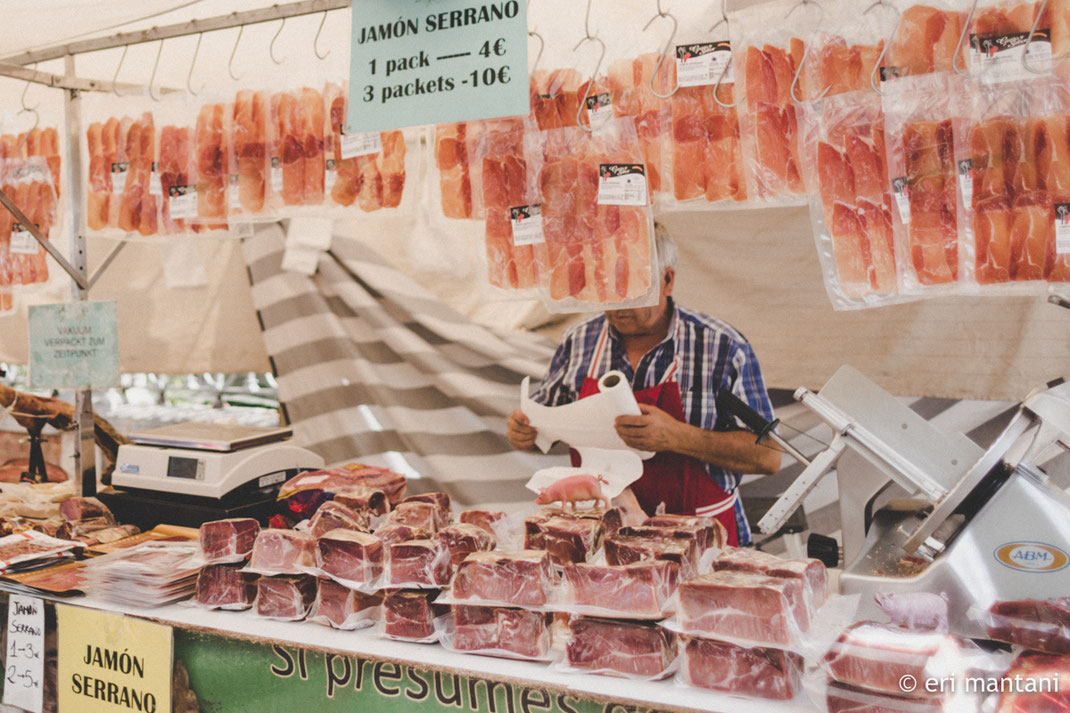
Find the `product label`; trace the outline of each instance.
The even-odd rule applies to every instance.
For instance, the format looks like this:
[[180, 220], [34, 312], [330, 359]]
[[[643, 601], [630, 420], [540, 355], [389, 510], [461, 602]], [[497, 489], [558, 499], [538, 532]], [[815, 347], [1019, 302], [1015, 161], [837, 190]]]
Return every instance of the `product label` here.
[[177, 185], [169, 187], [169, 214], [171, 219], [187, 219], [197, 217], [197, 193], [195, 185]]
[[649, 197], [645, 172], [645, 166], [641, 164], [600, 164], [599, 169], [600, 176], [597, 203], [601, 205], [612, 205], [643, 206], [647, 205]]
[[113, 162], [111, 165], [111, 170], [112, 192], [115, 194], [121, 194], [125, 189], [126, 182], [129, 171], [129, 162]]
[[281, 161], [279, 157], [271, 157], [270, 178], [271, 190], [275, 193], [281, 193], [283, 189], [283, 179]]
[[331, 193], [337, 179], [337, 173], [336, 164], [334, 159], [327, 159], [325, 163], [325, 191], [328, 195]]
[[901, 221], [904, 225], [908, 225], [910, 221], [909, 187], [906, 176], [893, 179], [892, 184], [893, 192]]
[[153, 161], [151, 169], [149, 189], [150, 195], [161, 197], [163, 196], [163, 192], [157, 163]]
[[6, 669], [4, 674], [3, 703], [37, 713], [42, 712], [45, 639], [44, 603], [41, 599], [11, 593], [9, 600], [7, 634]]
[[359, 156], [380, 153], [382, 149], [380, 132], [361, 132], [350, 134], [344, 133], [340, 134], [340, 142], [341, 156], [343, 160]]
[[1070, 255], [1070, 203], [1057, 203], [1055, 206], [1055, 219], [1056, 253], [1060, 255]]
[[1030, 42], [1028, 32], [1024, 32], [996, 35], [971, 35], [971, 45], [974, 62], [972, 66], [973, 73], [987, 81], [998, 82], [1018, 80], [1031, 78], [1032, 74], [1023, 66], [1023, 56], [1030, 67], [1042, 71], [1050, 71], [1052, 59], [1050, 29], [1037, 29]]
[[513, 244], [516, 246], [538, 244], [543, 243], [544, 239], [541, 214], [541, 204], [510, 207], [510, 219], [512, 230]]
[[973, 189], [973, 159], [964, 159], [959, 161], [957, 165], [960, 191], [963, 203], [966, 208], [972, 207]]
[[20, 223], [17, 222], [13, 224], [9, 249], [11, 254], [35, 255], [39, 252], [40, 247], [37, 241], [31, 233]]
[[729, 41], [718, 41], [676, 46], [675, 53], [678, 85], [682, 87], [718, 84], [734, 84], [734, 73], [731, 66], [731, 47]]
[[236, 174], [230, 174], [228, 178], [228, 209], [232, 212], [240, 212], [241, 210], [239, 183], [239, 176]]
[[899, 67], [893, 66], [882, 66], [879, 72], [880, 82], [883, 83], [900, 77], [900, 71]]
[[230, 231], [233, 236], [239, 238], [253, 237], [254, 231], [253, 224], [248, 222], [242, 222], [240, 223], [234, 223], [230, 224]]
[[605, 125], [613, 115], [610, 93], [599, 93], [601, 94], [585, 97], [585, 106], [590, 128], [598, 128]]
[[11, 178], [15, 183], [28, 182], [46, 182], [51, 183], [51, 174], [44, 166], [34, 162], [35, 163], [24, 164], [17, 167], [11, 172]]

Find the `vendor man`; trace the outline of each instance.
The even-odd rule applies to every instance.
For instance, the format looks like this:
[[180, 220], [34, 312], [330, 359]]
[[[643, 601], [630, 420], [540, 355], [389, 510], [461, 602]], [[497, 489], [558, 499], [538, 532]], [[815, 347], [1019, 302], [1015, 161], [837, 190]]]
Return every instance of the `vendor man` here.
[[[653, 307], [609, 311], [568, 329], [553, 358], [547, 374], [531, 397], [539, 403], [556, 407], [597, 392], [597, 379], [612, 369], [622, 371], [629, 379], [643, 415], [618, 417], [614, 425], [623, 442], [636, 449], [657, 452], [645, 462], [643, 476], [630, 487], [641, 508], [650, 515], [664, 501], [668, 513], [695, 514], [717, 518], [726, 528], [730, 543], [749, 544], [751, 537], [738, 492], [741, 474], [773, 474], [780, 468], [780, 453], [757, 442], [731, 415], [717, 412], [716, 392], [727, 388], [768, 420], [774, 417], [756, 356], [747, 340], [729, 325], [701, 313], [677, 306], [672, 298], [678, 255], [677, 247], [664, 226], [656, 225], [656, 246], [661, 278], [659, 303]], [[520, 451], [534, 448], [536, 432], [519, 408], [510, 415], [507, 426], [509, 442]]]

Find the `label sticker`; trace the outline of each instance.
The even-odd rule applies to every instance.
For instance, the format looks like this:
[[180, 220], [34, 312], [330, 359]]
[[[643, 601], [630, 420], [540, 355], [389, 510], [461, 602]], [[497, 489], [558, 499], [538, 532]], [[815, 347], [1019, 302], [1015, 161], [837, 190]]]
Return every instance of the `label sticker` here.
[[24, 182], [51, 182], [51, 174], [43, 167], [34, 163], [26, 165], [21, 165], [14, 169], [11, 176], [14, 181], [19, 183]]
[[1010, 542], [1002, 545], [995, 550], [993, 554], [997, 561], [1009, 568], [1026, 572], [1043, 573], [1059, 571], [1065, 568], [1070, 562], [1070, 555], [1055, 545], [1038, 542]]
[[37, 241], [31, 233], [20, 222], [13, 223], [9, 250], [11, 254], [35, 255], [39, 253], [40, 247]]
[[44, 603], [42, 599], [12, 593], [9, 598], [8, 615], [6, 668], [3, 703], [37, 713], [41, 713], [43, 706], [43, 686], [45, 643]]
[[1058, 203], [1054, 205], [1055, 213], [1056, 253], [1060, 255], [1070, 255], [1070, 203]]
[[351, 134], [341, 133], [340, 138], [341, 157], [343, 160], [359, 156], [380, 153], [382, 149], [380, 132], [361, 132]]
[[169, 214], [171, 219], [185, 219], [197, 217], [197, 193], [195, 185], [179, 185], [169, 187]]
[[232, 223], [230, 226], [232, 235], [239, 238], [253, 237], [254, 231], [253, 224], [248, 222], [243, 222], [241, 223]]
[[612, 108], [611, 97], [609, 93], [601, 93], [593, 96], [587, 96], [585, 99], [585, 106], [588, 119], [588, 123], [591, 128], [598, 128], [604, 126], [613, 115]]
[[960, 191], [963, 203], [966, 208], [972, 207], [973, 187], [973, 160], [968, 158], [960, 160], [957, 165]]
[[881, 66], [879, 73], [880, 82], [883, 83], [900, 77], [900, 71], [899, 67], [893, 66]]
[[1028, 32], [1023, 32], [995, 35], [981, 35], [971, 34], [971, 46], [973, 50], [973, 73], [985, 81], [998, 82], [1028, 79], [1033, 75], [1023, 66], [1023, 56], [1030, 67], [1043, 72], [1050, 72], [1052, 56], [1051, 45], [1051, 34], [1049, 29], [1038, 28], [1030, 41]]
[[125, 189], [126, 182], [129, 171], [129, 162], [111, 162], [111, 169], [112, 192], [115, 194], [121, 194]]
[[675, 53], [678, 83], [680, 87], [709, 85], [718, 83], [725, 84], [734, 84], [734, 73], [731, 66], [731, 46], [728, 40], [675, 46]]
[[337, 173], [336, 164], [334, 159], [327, 159], [325, 163], [325, 191], [328, 195], [331, 193], [337, 179]]
[[240, 212], [242, 209], [240, 200], [239, 177], [237, 174], [230, 174], [228, 178], [228, 209], [232, 212]]
[[283, 177], [281, 163], [280, 159], [277, 157], [271, 157], [270, 179], [271, 189], [274, 193], [281, 193], [283, 189]]
[[541, 214], [541, 204], [510, 207], [510, 220], [512, 231], [513, 244], [517, 246], [539, 244], [544, 242], [543, 228]]
[[909, 188], [906, 176], [893, 179], [892, 184], [893, 192], [899, 213], [901, 223], [907, 226], [910, 222]]
[[598, 205], [612, 205], [643, 206], [647, 205], [649, 197], [645, 172], [645, 166], [641, 164], [599, 164], [599, 171], [600, 176], [597, 200]]
[[161, 197], [163, 196], [163, 192], [157, 163], [153, 161], [151, 168], [149, 189], [150, 195]]

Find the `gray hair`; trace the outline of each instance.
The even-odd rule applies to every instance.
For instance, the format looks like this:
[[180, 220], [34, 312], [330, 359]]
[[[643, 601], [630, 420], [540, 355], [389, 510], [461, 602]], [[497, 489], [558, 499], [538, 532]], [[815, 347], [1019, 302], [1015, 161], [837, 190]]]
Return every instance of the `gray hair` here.
[[660, 274], [664, 275], [665, 271], [670, 268], [676, 269], [678, 261], [678, 248], [670, 232], [660, 223], [654, 222], [655, 236], [655, 244], [656, 252], [659, 264]]

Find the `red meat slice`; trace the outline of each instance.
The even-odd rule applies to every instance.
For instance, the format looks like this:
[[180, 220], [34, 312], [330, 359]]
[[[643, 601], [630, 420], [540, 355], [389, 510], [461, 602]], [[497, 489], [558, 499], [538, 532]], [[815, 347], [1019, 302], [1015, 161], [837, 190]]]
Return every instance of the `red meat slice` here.
[[262, 92], [239, 90], [235, 98], [232, 113], [232, 152], [231, 171], [238, 176], [238, 200], [243, 212], [258, 213], [263, 210], [267, 181], [267, 135], [268, 109], [266, 95]]
[[239, 566], [229, 565], [210, 565], [203, 568], [198, 575], [195, 601], [202, 606], [214, 608], [220, 607], [228, 609], [248, 609], [253, 605], [257, 592], [257, 582], [259, 575], [248, 572], [243, 572]]
[[260, 531], [259, 523], [253, 518], [231, 518], [202, 524], [199, 531], [199, 541], [202, 555], [208, 564], [241, 561], [251, 554], [256, 538]]
[[526, 610], [497, 607], [451, 606], [454, 631], [452, 644], [455, 649], [477, 653], [484, 652], [489, 653], [506, 652], [525, 658], [541, 658], [548, 654], [551, 642], [551, 636], [548, 624], [549, 616], [545, 613]]
[[490, 534], [496, 536], [495, 529], [495, 524], [500, 522], [505, 519], [506, 515], [503, 511], [471, 510], [467, 510], [460, 513], [459, 518], [460, 523], [475, 525]]
[[354, 628], [362, 620], [368, 621], [382, 601], [381, 597], [355, 591], [328, 578], [318, 578], [316, 598], [310, 617], [312, 619], [325, 619], [333, 628], [348, 629]]
[[618, 536], [607, 538], [604, 542], [606, 560], [611, 565], [626, 565], [645, 561], [663, 560], [676, 563], [680, 568], [680, 579], [687, 579], [697, 574], [699, 557], [696, 541], [669, 537]]
[[228, 144], [227, 129], [224, 123], [225, 109], [224, 104], [207, 104], [202, 106], [198, 115], [195, 132], [195, 148], [197, 179], [197, 213], [199, 218], [221, 220], [226, 217], [225, 189], [227, 181], [226, 149]]
[[451, 568], [448, 550], [437, 540], [427, 539], [405, 541], [390, 544], [387, 549], [387, 584], [393, 586], [441, 586], [449, 583]]
[[495, 548], [496, 540], [493, 534], [475, 525], [463, 523], [459, 523], [444, 528], [437, 533], [437, 537], [440, 542], [450, 553], [450, 564], [455, 567], [466, 558], [468, 554], [478, 551], [489, 551]]
[[325, 574], [336, 580], [357, 585], [374, 582], [382, 572], [384, 555], [384, 546], [378, 537], [367, 533], [348, 529], [334, 529], [319, 537], [316, 543], [316, 567]]
[[452, 583], [452, 595], [459, 600], [481, 600], [519, 606], [540, 606], [545, 605], [555, 584], [550, 556], [544, 551], [524, 550], [513, 552], [476, 552], [469, 555], [458, 567]]
[[360, 511], [356, 511], [336, 501], [327, 501], [318, 508], [309, 523], [308, 531], [315, 537], [319, 537], [337, 528], [361, 531], [368, 531], [367, 519]]
[[797, 634], [808, 630], [809, 624], [802, 580], [776, 578], [763, 575], [725, 571], [698, 576], [679, 585], [679, 616], [683, 627], [690, 631], [772, 645], [789, 645], [797, 638]]
[[268, 574], [297, 574], [303, 572], [302, 568], [312, 566], [315, 555], [315, 538], [308, 534], [292, 530], [276, 529], [264, 529], [256, 535], [249, 567], [253, 570]]
[[570, 638], [565, 649], [569, 666], [597, 671], [611, 671], [630, 676], [657, 677], [664, 673], [676, 657], [675, 636], [665, 628], [648, 623], [610, 620], [585, 617], [574, 617], [569, 623]]
[[439, 173], [443, 212], [446, 217], [459, 219], [472, 218], [472, 190], [470, 181], [465, 136], [466, 124], [458, 124], [436, 125], [435, 144], [435, 157]]
[[435, 507], [435, 524], [436, 528], [446, 527], [452, 518], [452, 512], [451, 503], [449, 495], [443, 492], [433, 492], [408, 496], [401, 503], [428, 503]]
[[677, 587], [679, 576], [679, 566], [674, 562], [662, 560], [653, 560], [623, 566], [583, 564], [567, 564], [564, 569], [564, 576], [569, 588], [569, 600], [577, 606], [597, 608], [629, 615], [656, 618], [661, 617]]
[[437, 506], [427, 502], [401, 502], [388, 515], [387, 522], [401, 524], [435, 533], [441, 515]]
[[587, 561], [601, 543], [603, 529], [600, 520], [554, 517], [549, 519], [541, 525], [542, 547], [548, 551], [555, 563], [563, 565], [569, 563]]
[[803, 665], [802, 658], [794, 653], [768, 648], [745, 648], [730, 643], [699, 638], [688, 638], [682, 652], [684, 676], [692, 685], [739, 695], [776, 700], [791, 700], [800, 689], [800, 675]]
[[304, 575], [290, 576], [261, 576], [257, 583], [256, 611], [259, 616], [290, 621], [305, 619], [316, 596], [316, 582], [314, 577]]
[[430, 601], [438, 594], [434, 591], [422, 591], [394, 590], [387, 593], [383, 600], [383, 610], [384, 632], [389, 638], [420, 640], [431, 638], [435, 633], [435, 612]]

